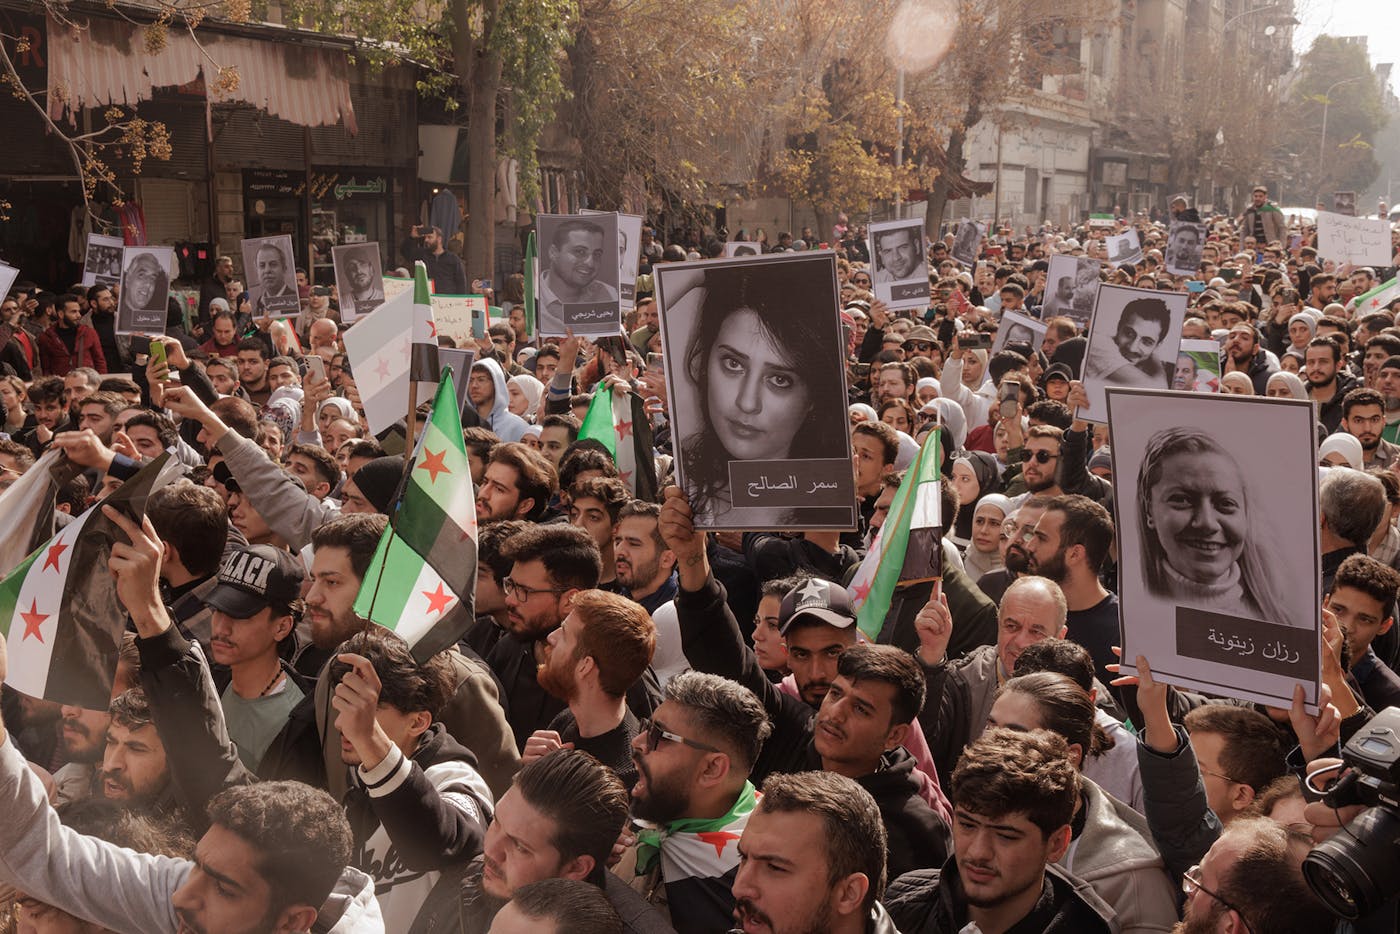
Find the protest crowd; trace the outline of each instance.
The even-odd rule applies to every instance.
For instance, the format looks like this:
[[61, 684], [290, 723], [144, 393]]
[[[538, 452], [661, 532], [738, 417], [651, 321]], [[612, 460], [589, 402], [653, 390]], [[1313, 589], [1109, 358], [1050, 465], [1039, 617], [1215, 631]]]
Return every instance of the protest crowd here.
[[[0, 932], [397, 933], [446, 932], [1166, 932], [1268, 934], [1397, 931], [1397, 759], [1366, 769], [1348, 750], [1400, 704], [1400, 639], [1392, 628], [1400, 589], [1400, 232], [1392, 232], [1390, 265], [1368, 268], [1320, 254], [1316, 226], [1281, 214], [1262, 186], [1240, 216], [1202, 216], [1181, 197], [1160, 216], [1018, 230], [954, 223], [944, 237], [892, 247], [843, 215], [831, 232], [642, 232], [623, 253], [631, 290], [593, 280], [595, 226], [585, 214], [539, 236], [539, 267], [478, 291], [436, 227], [416, 228], [382, 268], [412, 285], [396, 296], [356, 269], [356, 298], [301, 280], [295, 309], [273, 315], [222, 256], [190, 315], [173, 299], [160, 334], [120, 325], [121, 285], [15, 281], [0, 305], [0, 676]], [[1299, 552], [1320, 575], [1321, 606], [1275, 605], [1277, 568], [1249, 557], [1222, 585], [1167, 562], [1162, 572], [1192, 606], [1316, 629], [1319, 675], [1276, 704], [1154, 676], [1155, 659], [1126, 653], [1120, 591], [1145, 565], [1122, 545], [1115, 523], [1162, 486], [1198, 566], [1261, 544]], [[1118, 370], [1167, 394], [1277, 398], [1307, 407], [1308, 480], [1253, 509], [1290, 516], [1314, 537], [1262, 544], [1231, 523], [1240, 499], [1191, 482], [1221, 460], [1202, 442], [1147, 484], [1125, 475], [1090, 374]], [[774, 327], [784, 291], [746, 283], [735, 313], [677, 345], [688, 269], [719, 295], [718, 270], [793, 270], [800, 259], [826, 271], [834, 301], [788, 312], [830, 322], [840, 344], [827, 373], [817, 338]], [[796, 458], [808, 423], [837, 441], [800, 457], [837, 462], [842, 503], [782, 501], [805, 521], [752, 522], [739, 488], [779, 497], [796, 485], [734, 480], [737, 462]], [[418, 332], [438, 293], [480, 292], [486, 313], [472, 332]], [[1319, 846], [1350, 858], [1354, 911], [1319, 890], [1304, 862]], [[1093, 295], [1114, 285], [1134, 290], [1102, 362], [1089, 332]], [[916, 552], [924, 506], [938, 519], [924, 574], [885, 559]], [[703, 407], [715, 428], [708, 463], [682, 440]], [[578, 324], [603, 305], [616, 313], [606, 330], [545, 326], [547, 314]], [[1184, 304], [1184, 319], [1140, 311], [1151, 292]], [[1221, 448], [1246, 459], [1252, 428], [1241, 423]], [[882, 281], [924, 280], [900, 302]], [[401, 331], [355, 344], [397, 314]], [[1162, 369], [1154, 349], [1181, 346]]]

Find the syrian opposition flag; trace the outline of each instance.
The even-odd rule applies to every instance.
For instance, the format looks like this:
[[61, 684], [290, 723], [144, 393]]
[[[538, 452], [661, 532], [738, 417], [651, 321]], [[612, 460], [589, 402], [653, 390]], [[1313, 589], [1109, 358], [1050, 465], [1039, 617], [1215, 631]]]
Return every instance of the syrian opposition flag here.
[[357, 319], [354, 325], [344, 332], [343, 339], [363, 408], [372, 433], [380, 435], [405, 417], [408, 409], [410, 360], [413, 326], [413, 292], [405, 291]]
[[1383, 310], [1392, 301], [1400, 297], [1400, 276], [1398, 276], [1353, 299], [1352, 306], [1354, 314], [1363, 314]]
[[526, 329], [526, 338], [534, 339], [536, 329], [536, 284], [538, 261], [536, 233], [532, 231], [528, 236], [524, 262], [524, 298]]
[[0, 584], [0, 637], [5, 638], [9, 661], [6, 684], [26, 695], [95, 710], [108, 709], [125, 619], [107, 563], [114, 541], [127, 542], [126, 535], [100, 511], [99, 505], [111, 505], [139, 523], [149, 495], [180, 473], [180, 465], [163, 453], [100, 503], [86, 511], [17, 566]]
[[474, 491], [450, 366], [443, 370], [431, 414], [420, 437], [402, 492], [369, 566], [353, 608], [357, 614], [400, 634], [422, 661], [455, 643], [473, 619], [477, 558], [477, 528]]
[[656, 501], [657, 481], [652, 451], [653, 441], [652, 431], [643, 400], [633, 392], [615, 393], [610, 386], [595, 392], [579, 433], [579, 439], [591, 438], [603, 444], [612, 455], [622, 480], [636, 498], [651, 502]]
[[900, 484], [885, 521], [848, 587], [857, 615], [858, 629], [868, 639], [875, 642], [881, 630], [898, 584], [941, 577], [941, 541], [942, 533], [939, 467], [940, 462], [939, 431], [930, 433]]
[[425, 264], [420, 260], [415, 263], [414, 276], [410, 374], [410, 380], [433, 383], [438, 381], [439, 375], [437, 333], [432, 309], [430, 288]]

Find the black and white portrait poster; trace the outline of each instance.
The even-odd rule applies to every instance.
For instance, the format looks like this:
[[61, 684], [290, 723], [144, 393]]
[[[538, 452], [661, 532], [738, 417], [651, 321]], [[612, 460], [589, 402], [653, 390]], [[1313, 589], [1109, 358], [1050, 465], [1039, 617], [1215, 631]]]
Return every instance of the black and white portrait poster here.
[[[1123, 647], [1123, 671], [1136, 670], [1135, 657], [1145, 656], [1158, 682], [1287, 709], [1296, 683], [1304, 685], [1306, 704], [1316, 709], [1320, 677], [1320, 561], [1315, 420], [1310, 402], [1304, 400], [1113, 389], [1107, 393], [1114, 477], [1121, 493], [1115, 497]], [[1285, 500], [1298, 508], [1278, 509]]]
[[1049, 258], [1045, 291], [1045, 299], [1041, 312], [1041, 319], [1047, 321], [1053, 317], [1066, 317], [1072, 319], [1081, 331], [1086, 328], [1090, 319], [1100, 280], [1100, 262], [1090, 257], [1077, 257], [1067, 254], [1054, 254]]
[[539, 253], [539, 269], [536, 293], [538, 305], [537, 322], [539, 336], [565, 336], [567, 328], [582, 336], [608, 336], [617, 334], [622, 327], [618, 283], [619, 277], [618, 214], [580, 215], [538, 215], [537, 222]]
[[924, 237], [924, 225], [921, 219], [879, 222], [871, 224], [869, 230], [870, 266], [875, 297], [893, 310], [916, 309], [921, 310], [928, 307], [930, 296], [930, 285]]
[[1207, 230], [1206, 225], [1184, 221], [1175, 221], [1170, 224], [1165, 259], [1165, 267], [1172, 275], [1196, 277], [1199, 271]]
[[1136, 264], [1142, 260], [1143, 252], [1137, 230], [1130, 229], [1121, 234], [1115, 235], [1109, 235], [1104, 238], [1108, 262], [1115, 268], [1126, 263]]
[[285, 317], [299, 314], [300, 306], [291, 236], [286, 234], [243, 240], [241, 245], [245, 278], [254, 317]]
[[80, 284], [90, 286], [97, 284], [110, 285], [116, 284], [121, 278], [124, 242], [122, 238], [98, 234], [88, 234], [86, 243], [83, 272]]
[[1003, 314], [990, 352], [993, 356], [1011, 344], [1021, 343], [1030, 345], [1032, 351], [1039, 350], [1048, 328], [1046, 323], [1017, 312], [1008, 311]]
[[10, 290], [17, 279], [19, 274], [19, 269], [0, 261], [0, 301], [3, 301], [9, 294]]
[[761, 255], [760, 244], [747, 241], [726, 241], [723, 255], [727, 258], [740, 258]]
[[174, 267], [174, 252], [171, 247], [142, 246], [124, 248], [115, 334], [124, 335], [164, 335], [170, 295], [171, 271]]
[[[644, 219], [639, 215], [617, 213], [619, 261], [619, 275], [618, 282], [621, 310], [625, 313], [634, 309], [636, 300], [636, 282], [640, 257], [640, 237]], [[588, 210], [582, 210], [581, 215], [593, 215], [607, 213]]]
[[952, 258], [961, 264], [970, 268], [974, 267], [980, 248], [980, 244], [983, 234], [983, 229], [981, 225], [971, 220], [965, 220], [957, 224], [954, 243], [950, 251]]
[[1171, 387], [1188, 299], [1188, 294], [1102, 284], [1099, 290], [1087, 338], [1087, 349], [1081, 376], [1089, 401], [1089, 409], [1078, 414], [1090, 422], [1102, 422], [1106, 419], [1105, 390], [1109, 385], [1167, 390]]
[[846, 406], [845, 368], [834, 253], [823, 251], [657, 265], [655, 275], [678, 478], [694, 509], [696, 527], [711, 529], [855, 529], [857, 518], [849, 432], [844, 419], [831, 417]]
[[343, 324], [352, 323], [357, 317], [367, 314], [386, 301], [380, 253], [379, 242], [366, 242], [332, 247], [332, 258], [339, 302], [340, 318]]

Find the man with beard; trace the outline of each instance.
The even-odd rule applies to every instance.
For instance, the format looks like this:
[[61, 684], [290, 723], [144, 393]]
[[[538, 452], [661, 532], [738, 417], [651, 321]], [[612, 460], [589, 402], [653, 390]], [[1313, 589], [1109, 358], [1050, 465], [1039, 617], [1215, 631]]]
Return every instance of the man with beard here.
[[112, 372], [123, 372], [127, 370], [130, 360], [128, 337], [116, 335], [116, 302], [110, 285], [98, 284], [88, 289], [87, 296], [90, 312], [90, 323], [99, 336], [104, 358]]
[[644, 675], [655, 651], [655, 626], [646, 611], [631, 600], [600, 590], [587, 590], [576, 595], [570, 615], [548, 636], [548, 659], [537, 671], [538, 683], [551, 695], [569, 704], [545, 729], [535, 731], [526, 744], [521, 759], [527, 762], [560, 748], [584, 750], [612, 769], [630, 790], [637, 778], [630, 749], [640, 726], [626, 704], [627, 691]]
[[1299, 844], [1289, 828], [1269, 818], [1257, 817], [1232, 822], [1222, 833], [1198, 865], [1186, 870], [1182, 886], [1185, 893], [1184, 920], [1173, 929], [1173, 934], [1210, 934], [1214, 932], [1268, 932], [1272, 934], [1307, 934], [1335, 929], [1338, 921], [1312, 891], [1301, 873], [1302, 861], [1308, 850], [1307, 844]]
[[1312, 276], [1309, 282], [1309, 290], [1305, 306], [1321, 311], [1336, 300], [1338, 289], [1336, 278], [1332, 273], [1322, 273]]
[[1096, 934], [1116, 930], [1113, 910], [1086, 886], [1054, 865], [1066, 852], [1073, 836], [1071, 821], [1078, 792], [1078, 780], [1064, 738], [1045, 730], [1019, 731], [995, 727], [969, 746], [951, 780], [954, 805], [954, 855], [941, 869], [916, 871], [893, 881], [885, 897], [885, 904], [903, 934], [951, 934], [974, 926], [977, 931], [1023, 931], [1041, 934]]
[[267, 345], [258, 337], [249, 337], [239, 342], [236, 363], [239, 375], [239, 383], [253, 404], [260, 407], [266, 405], [273, 389], [267, 377], [270, 355]]
[[[1021, 474], [1019, 479], [1024, 486], [1026, 495], [1056, 496], [1062, 493], [1058, 480], [1057, 470], [1060, 460], [1064, 434], [1063, 429], [1050, 425], [1033, 425], [1027, 431], [1022, 453]], [[1008, 494], [1017, 491], [1016, 477], [1008, 477]], [[1013, 426], [1012, 437], [1017, 433]]]
[[46, 375], [61, 377], [76, 367], [89, 367], [101, 374], [107, 373], [107, 364], [102, 351], [100, 336], [92, 326], [82, 323], [82, 310], [78, 297], [70, 293], [59, 296], [55, 303], [56, 321], [40, 334], [37, 340], [41, 369]]
[[659, 531], [660, 506], [635, 499], [622, 507], [619, 513], [613, 544], [615, 559], [616, 580], [624, 595], [640, 604], [649, 614], [675, 597], [677, 591], [676, 558], [665, 545]]
[[921, 716], [939, 774], [951, 775], [967, 743], [983, 734], [998, 687], [1013, 676], [1016, 660], [1026, 647], [1049, 638], [1065, 638], [1066, 598], [1058, 585], [1042, 576], [1021, 576], [1007, 590], [999, 607], [999, 625], [996, 645], [983, 645], [958, 660], [947, 659], [947, 641], [954, 627], [944, 600], [931, 600], [920, 613], [916, 623], [920, 640], [917, 656], [923, 667], [928, 687], [927, 698]]
[[114, 699], [109, 710], [110, 718], [99, 777], [102, 798], [133, 810], [143, 810], [159, 806], [170, 808], [174, 803], [165, 748], [154, 725], [150, 706], [143, 690], [137, 686], [124, 692]]
[[755, 807], [755, 790], [748, 778], [770, 729], [769, 719], [753, 693], [726, 678], [690, 670], [667, 682], [663, 701], [630, 746], [638, 778], [631, 792], [633, 817], [640, 823], [636, 864], [638, 876], [648, 876], [646, 888], [654, 902], [663, 883], [673, 925], [682, 934], [727, 930], [734, 913], [733, 882], [740, 863], [737, 841]]
[[1304, 364], [1304, 372], [1309, 396], [1318, 407], [1317, 417], [1330, 434], [1338, 430], [1343, 416], [1342, 403], [1348, 392], [1359, 386], [1358, 382], [1341, 367], [1342, 353], [1340, 345], [1334, 338], [1316, 337], [1308, 342]]
[[103, 758], [107, 731], [111, 720], [109, 711], [88, 710], [73, 705], [63, 705], [60, 710], [58, 753], [65, 764], [54, 773], [59, 803], [87, 797], [93, 785], [93, 780]]
[[977, 582], [978, 588], [988, 597], [999, 604], [1010, 585], [1021, 576], [1028, 572], [1029, 564], [1027, 542], [1034, 530], [1036, 524], [1049, 504], [1051, 497], [1033, 494], [1025, 499], [1018, 510], [1007, 517], [1006, 523], [1009, 527], [1008, 538], [1003, 557], [1005, 565], [982, 576]]
[[893, 283], [919, 277], [919, 265], [922, 255], [922, 232], [918, 226], [908, 226], [880, 231], [874, 235], [877, 264], [873, 282], [878, 283]]
[[[502, 557], [512, 562], [511, 573], [502, 582], [507, 608], [506, 625], [507, 631], [486, 659], [502, 686], [509, 723], [518, 748], [523, 749], [533, 732], [546, 728], [565, 707], [564, 702], [548, 694], [537, 680], [538, 667], [548, 662], [549, 651], [546, 639], [572, 611], [573, 601], [581, 591], [596, 589], [601, 570], [601, 559], [595, 545], [584, 530], [561, 524], [533, 525], [502, 544]], [[644, 717], [650, 711], [649, 688], [644, 678], [628, 692], [629, 706]]]
[[346, 264], [346, 280], [350, 288], [349, 294], [341, 296], [342, 311], [347, 310], [354, 315], [365, 315], [385, 301], [382, 278], [377, 275], [376, 265], [370, 249], [355, 249], [347, 251]]
[[1097, 677], [1105, 684], [1113, 679], [1107, 665], [1118, 662], [1112, 650], [1120, 634], [1118, 597], [1102, 586], [1099, 576], [1114, 540], [1114, 529], [1111, 517], [1103, 506], [1082, 495], [1070, 495], [1053, 498], [1027, 541], [1030, 573], [1051, 579], [1063, 592], [1067, 606], [1068, 638], [1087, 648], [1094, 659]]
[[772, 776], [764, 783], [760, 800], [738, 844], [744, 862], [734, 881], [735, 916], [745, 934], [811, 934], [896, 934], [895, 924], [881, 903], [885, 884], [885, 833], [876, 804], [864, 790], [845, 777], [830, 773], [802, 773]]
[[234, 265], [232, 257], [227, 255], [221, 255], [217, 258], [213, 276], [201, 282], [199, 301], [197, 310], [198, 318], [196, 323], [201, 335], [207, 330], [211, 316], [210, 303], [217, 298], [226, 298], [228, 284], [234, 279]]
[[440, 294], [459, 295], [468, 294], [468, 284], [464, 264], [459, 256], [447, 250], [444, 232], [440, 227], [416, 225], [410, 231], [410, 237], [401, 244], [400, 251], [410, 265], [417, 261], [424, 261], [429, 279], [434, 283], [436, 292]]
[[1380, 365], [1377, 375], [1377, 390], [1383, 395], [1386, 414], [1386, 423], [1381, 435], [1382, 439], [1391, 443], [1400, 443], [1400, 355], [1390, 357]]
[[1256, 395], [1265, 396], [1269, 377], [1274, 370], [1270, 363], [1268, 352], [1263, 348], [1257, 329], [1250, 323], [1237, 323], [1230, 328], [1225, 342], [1223, 359], [1225, 372], [1241, 372], [1249, 376]]
[[[1365, 335], [1364, 326], [1357, 329], [1356, 342], [1361, 348], [1361, 363], [1363, 383], [1367, 388], [1378, 389], [1379, 370], [1382, 364], [1393, 355], [1400, 354], [1400, 338], [1393, 334], [1383, 334]], [[1372, 316], [1388, 321], [1385, 315]]]
[[1390, 469], [1400, 454], [1400, 447], [1382, 439], [1382, 432], [1385, 426], [1385, 400], [1381, 393], [1373, 389], [1357, 388], [1348, 392], [1342, 401], [1343, 418], [1340, 427], [1342, 431], [1355, 437], [1360, 441], [1364, 458], [1364, 467], [1368, 470], [1372, 468]]
[[1092, 340], [1084, 369], [1084, 379], [1096, 379], [1115, 385], [1167, 388], [1169, 384], [1162, 360], [1156, 355], [1159, 346], [1167, 337], [1171, 322], [1171, 313], [1164, 301], [1154, 298], [1139, 298], [1128, 302], [1123, 309], [1110, 342]]

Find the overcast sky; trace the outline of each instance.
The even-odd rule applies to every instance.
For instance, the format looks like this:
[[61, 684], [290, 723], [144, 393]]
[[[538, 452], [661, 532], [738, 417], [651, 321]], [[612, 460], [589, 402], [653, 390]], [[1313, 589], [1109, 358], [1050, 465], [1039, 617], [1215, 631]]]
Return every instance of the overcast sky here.
[[[1400, 3], [1387, 0], [1299, 0], [1297, 17], [1301, 23], [1294, 31], [1295, 48], [1300, 54], [1307, 50], [1316, 36], [1323, 33], [1340, 36], [1363, 35], [1368, 36], [1368, 48], [1373, 64], [1386, 61], [1400, 63]], [[1392, 86], [1400, 95], [1400, 76], [1392, 72]]]

